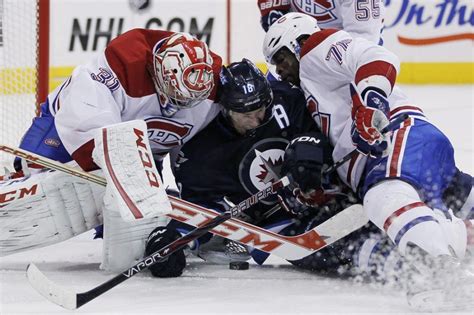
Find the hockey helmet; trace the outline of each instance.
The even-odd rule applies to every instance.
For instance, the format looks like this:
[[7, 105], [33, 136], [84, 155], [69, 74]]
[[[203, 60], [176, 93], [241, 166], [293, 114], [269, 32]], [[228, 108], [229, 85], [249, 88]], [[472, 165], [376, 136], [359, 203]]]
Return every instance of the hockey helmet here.
[[222, 85], [220, 99], [220, 104], [227, 110], [242, 113], [250, 112], [261, 108], [270, 106], [273, 100], [273, 95], [270, 84], [261, 71], [250, 61], [244, 58], [242, 61], [232, 63], [228, 66], [222, 67], [220, 78]]
[[293, 12], [291, 13], [287, 13], [272, 24], [265, 36], [263, 46], [263, 53], [268, 63], [274, 64], [273, 57], [281, 48], [286, 47], [295, 55], [298, 60], [300, 59], [300, 52], [301, 48], [298, 42], [298, 39], [305, 35], [310, 35], [320, 30], [315, 19], [312, 17], [302, 13]]
[[153, 55], [154, 81], [162, 106], [169, 104], [176, 110], [180, 108], [189, 108], [208, 98], [214, 86], [213, 68], [212, 70], [213, 59], [206, 43], [199, 40], [186, 33], [175, 33], [168, 38], [160, 45], [156, 47]]

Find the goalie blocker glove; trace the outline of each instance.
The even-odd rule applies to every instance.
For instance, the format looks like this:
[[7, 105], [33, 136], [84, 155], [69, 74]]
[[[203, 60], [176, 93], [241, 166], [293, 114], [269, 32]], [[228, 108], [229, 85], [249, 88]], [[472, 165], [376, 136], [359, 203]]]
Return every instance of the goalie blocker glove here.
[[[165, 261], [156, 263], [150, 266], [149, 269], [154, 277], [166, 278], [171, 277], [180, 277], [186, 265], [186, 260], [184, 250], [180, 249], [169, 256]], [[149, 256], [155, 252], [181, 237], [181, 235], [177, 230], [167, 227], [161, 226], [154, 229], [150, 234], [146, 242], [145, 256]]]

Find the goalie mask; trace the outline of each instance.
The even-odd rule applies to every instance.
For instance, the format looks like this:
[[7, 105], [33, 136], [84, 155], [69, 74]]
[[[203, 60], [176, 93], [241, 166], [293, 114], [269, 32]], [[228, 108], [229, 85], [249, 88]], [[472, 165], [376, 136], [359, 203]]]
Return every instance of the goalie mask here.
[[285, 47], [291, 51], [296, 57], [298, 61], [300, 58], [300, 52], [301, 48], [298, 41], [301, 37], [306, 35], [308, 36], [316, 32], [320, 31], [316, 19], [306, 14], [293, 12], [295, 13], [288, 13], [280, 18], [271, 25], [265, 36], [263, 46], [263, 53], [268, 63], [273, 64], [273, 56], [281, 49]]
[[208, 98], [214, 86], [214, 81], [212, 65], [213, 61], [210, 51], [205, 43], [185, 33], [175, 33], [164, 41], [162, 45], [156, 47], [153, 54], [153, 79], [158, 95], [163, 115], [170, 117], [180, 109], [190, 108], [196, 105], [200, 102]]

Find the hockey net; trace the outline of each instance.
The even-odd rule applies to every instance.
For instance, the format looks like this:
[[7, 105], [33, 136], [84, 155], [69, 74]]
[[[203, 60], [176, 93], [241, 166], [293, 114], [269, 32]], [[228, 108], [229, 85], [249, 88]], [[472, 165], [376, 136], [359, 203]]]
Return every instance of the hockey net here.
[[[49, 0], [0, 0], [0, 144], [18, 145], [22, 136], [30, 125], [33, 117], [38, 114], [39, 104], [45, 100], [48, 92], [49, 52]], [[6, 166], [10, 168], [13, 157], [0, 151], [0, 166]], [[0, 174], [4, 171], [2, 167]]]

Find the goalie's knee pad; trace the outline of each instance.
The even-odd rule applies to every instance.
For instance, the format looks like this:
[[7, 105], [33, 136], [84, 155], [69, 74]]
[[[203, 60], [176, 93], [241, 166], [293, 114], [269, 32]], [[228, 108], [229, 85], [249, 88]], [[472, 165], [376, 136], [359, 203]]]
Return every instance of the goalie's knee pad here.
[[[186, 260], [184, 250], [180, 249], [168, 256], [166, 260], [152, 264], [149, 268], [153, 276], [162, 278], [167, 277], [180, 277], [186, 265]], [[145, 256], [150, 255], [171, 243], [182, 236], [176, 229], [168, 227], [161, 226], [154, 229], [150, 234], [146, 242]]]
[[385, 231], [390, 238], [399, 249], [402, 255], [405, 255], [408, 242], [412, 243], [424, 250], [431, 256], [448, 255], [455, 255], [459, 257], [464, 257], [467, 239], [466, 234], [466, 229], [463, 223], [455, 219], [448, 219], [439, 211], [435, 211], [422, 202], [417, 192], [411, 185], [399, 180], [387, 180], [371, 188], [366, 194], [364, 198], [364, 208], [370, 220], [381, 229]]

